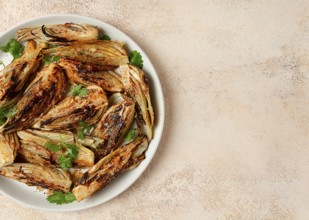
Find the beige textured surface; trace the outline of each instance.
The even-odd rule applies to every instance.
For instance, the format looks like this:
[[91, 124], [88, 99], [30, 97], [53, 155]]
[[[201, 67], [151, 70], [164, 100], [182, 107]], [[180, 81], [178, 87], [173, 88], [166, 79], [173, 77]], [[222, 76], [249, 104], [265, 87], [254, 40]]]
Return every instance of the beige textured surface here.
[[23, 207], [0, 194], [0, 219], [214, 219], [309, 219], [309, 38], [309, 0], [234, 0], [156, 1], [140, 0], [136, 1], [68, 0], [0, 0], [0, 33], [23, 20], [51, 13], [74, 13], [93, 17], [109, 23], [124, 31], [143, 47], [153, 62], [162, 81], [166, 100], [166, 129], [156, 156], [144, 175], [128, 190], [110, 202], [89, 210], [65, 214], [42, 212]]

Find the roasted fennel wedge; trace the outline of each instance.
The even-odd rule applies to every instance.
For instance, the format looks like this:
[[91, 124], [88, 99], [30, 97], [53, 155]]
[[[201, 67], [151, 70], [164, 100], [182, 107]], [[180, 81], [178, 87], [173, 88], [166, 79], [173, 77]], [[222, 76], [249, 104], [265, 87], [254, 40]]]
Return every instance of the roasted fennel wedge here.
[[44, 53], [48, 55], [65, 57], [70, 59], [77, 60], [82, 62], [91, 63], [102, 65], [106, 65], [117, 66], [128, 63], [128, 57], [122, 43], [115, 41], [96, 40], [98, 41], [77, 41], [68, 46], [64, 46], [52, 48], [45, 50]]
[[103, 88], [104, 91], [113, 92], [123, 92], [124, 88], [119, 75], [114, 71], [115, 67], [113, 66], [106, 66], [96, 65], [88, 63], [83, 63], [79, 61], [67, 59], [60, 59], [58, 63], [65, 71], [71, 82], [78, 84], [91, 85], [97, 85]]
[[61, 169], [51, 166], [43, 166], [34, 164], [26, 163], [15, 163], [10, 165], [0, 168], [0, 175], [19, 181], [31, 186], [36, 186], [48, 189], [61, 191], [66, 192], [70, 191], [70, 188], [72, 184], [69, 174], [65, 170]]
[[0, 106], [5, 107], [14, 105], [22, 95], [23, 89], [24, 91], [27, 85], [30, 80], [31, 76], [38, 68], [43, 55], [41, 51], [47, 45], [43, 44], [38, 44], [37, 47], [34, 41], [31, 41], [27, 43], [25, 50], [23, 54], [20, 58], [15, 59], [12, 63], [5, 67], [0, 73]]
[[135, 103], [129, 100], [125, 100], [118, 104], [112, 106], [106, 111], [94, 130], [93, 135], [98, 137], [104, 141], [97, 148], [95, 152], [96, 156], [96, 161], [102, 158], [118, 147], [122, 140], [122, 139], [132, 125], [135, 113]]
[[[66, 150], [66, 145], [68, 144], [70, 145], [75, 144], [78, 151], [77, 158], [72, 161], [78, 167], [91, 167], [94, 163], [94, 153], [90, 150], [82, 145], [78, 142], [74, 142], [74, 137], [67, 133], [46, 132], [42, 131], [32, 130], [23, 130], [17, 132], [18, 135], [22, 143], [20, 152], [24, 159], [31, 163], [39, 164], [43, 165], [48, 164], [59, 164], [59, 157], [65, 154]], [[53, 151], [46, 147], [47, 142], [48, 143], [60, 146], [61, 149], [57, 151]]]
[[17, 152], [20, 148], [20, 143], [16, 133], [6, 134], [4, 134], [0, 133], [0, 167], [8, 165], [13, 163], [17, 154]]
[[87, 95], [83, 97], [75, 96], [70, 95], [63, 100], [51, 109], [47, 114], [42, 117], [34, 124], [33, 128], [38, 128], [44, 130], [71, 130], [78, 127], [81, 120], [90, 124], [94, 124], [99, 118], [106, 109], [108, 104], [108, 100], [102, 88], [93, 85], [87, 87]]
[[144, 126], [143, 127], [148, 138], [151, 139], [153, 135], [153, 131], [152, 130], [154, 122], [154, 114], [150, 96], [149, 91], [149, 86], [145, 76], [144, 72], [138, 68], [132, 65], [121, 65], [122, 81], [125, 88], [126, 94], [136, 102], [138, 112], [144, 122]]
[[39, 72], [37, 76], [31, 83], [27, 89], [24, 93], [21, 99], [17, 102], [16, 107], [16, 113], [13, 117], [9, 118], [5, 124], [1, 128], [2, 131], [9, 133], [24, 129], [31, 126], [37, 119], [41, 115], [45, 113], [55, 104], [61, 99], [64, 93], [64, 90], [66, 83], [64, 74], [61, 68], [56, 64], [52, 63]]
[[66, 24], [43, 25], [39, 27], [25, 28], [21, 29], [17, 31], [17, 40], [23, 42], [21, 41], [35, 40], [41, 42], [45, 42], [55, 44], [61, 44], [74, 41], [97, 40], [99, 33], [98, 28], [91, 25], [86, 24], [64, 23]]
[[133, 168], [139, 164], [145, 157], [144, 153], [147, 148], [148, 144], [147, 138], [143, 137], [138, 137], [136, 140], [126, 145], [120, 147], [116, 150], [110, 154], [103, 158], [93, 166], [90, 170], [83, 174], [82, 178], [76, 183], [72, 191], [76, 198], [78, 202], [88, 197], [108, 184], [111, 180], [117, 176], [122, 172], [128, 169]]

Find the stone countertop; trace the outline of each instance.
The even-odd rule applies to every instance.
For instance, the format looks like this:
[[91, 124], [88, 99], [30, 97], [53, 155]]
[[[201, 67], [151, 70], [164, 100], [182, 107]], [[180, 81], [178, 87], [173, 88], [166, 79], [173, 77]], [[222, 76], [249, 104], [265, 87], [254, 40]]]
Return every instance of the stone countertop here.
[[56, 213], [39, 211], [22, 206], [0, 194], [0, 219], [215, 219], [309, 219], [309, 43], [309, 0], [251, 0], [236, 0], [154, 1], [140, 0], [136, 1], [68, 0], [0, 0], [0, 33], [24, 20], [48, 14], [68, 13], [89, 16], [111, 24], [128, 34], [143, 48], [153, 62], [163, 85], [166, 107], [166, 119], [165, 130], [158, 151], [149, 167], [139, 180], [129, 189], [111, 201], [91, 209], [70, 213]]

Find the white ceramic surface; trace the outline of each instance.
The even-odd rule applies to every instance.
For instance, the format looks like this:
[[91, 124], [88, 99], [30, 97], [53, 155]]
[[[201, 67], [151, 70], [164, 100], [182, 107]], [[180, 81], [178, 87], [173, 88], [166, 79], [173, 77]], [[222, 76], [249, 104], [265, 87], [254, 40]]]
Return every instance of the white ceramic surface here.
[[[50, 204], [46, 199], [46, 195], [40, 192], [37, 192], [35, 188], [0, 176], [0, 191], [9, 197], [25, 205], [38, 209], [50, 211], [72, 211], [86, 209], [103, 203], [117, 196], [131, 186], [140, 176], [148, 166], [155, 153], [160, 141], [163, 130], [164, 122], [164, 100], [160, 82], [156, 72], [150, 60], [144, 52], [132, 39], [122, 32], [114, 27], [101, 21], [87, 17], [72, 15], [51, 15], [30, 20], [22, 23], [5, 32], [0, 38], [0, 45], [4, 45], [9, 39], [15, 36], [18, 29], [26, 27], [39, 26], [43, 24], [52, 24], [70, 22], [91, 24], [99, 27], [103, 32], [107, 34], [113, 39], [125, 42], [127, 51], [136, 50], [140, 52], [144, 61], [144, 67], [143, 69], [149, 80], [153, 105], [154, 107], [156, 119], [154, 129], [154, 137], [151, 141], [148, 149], [146, 153], [146, 159], [135, 169], [125, 173], [115, 179], [106, 187], [89, 198], [81, 202], [76, 202], [64, 205], [60, 205]], [[0, 60], [3, 60], [6, 64], [10, 61], [11, 57], [7, 54], [0, 52]]]

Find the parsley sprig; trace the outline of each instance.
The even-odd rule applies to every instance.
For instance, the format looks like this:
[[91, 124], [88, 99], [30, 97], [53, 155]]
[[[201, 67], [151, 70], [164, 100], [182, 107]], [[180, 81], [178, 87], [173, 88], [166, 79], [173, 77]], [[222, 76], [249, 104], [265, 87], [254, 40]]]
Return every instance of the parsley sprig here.
[[79, 121], [80, 128], [79, 128], [77, 133], [78, 139], [82, 140], [82, 138], [83, 140], [86, 132], [88, 135], [91, 129], [93, 127], [89, 125], [85, 122], [81, 121], [80, 123]]
[[57, 161], [61, 168], [66, 169], [71, 168], [72, 166], [72, 161], [76, 159], [77, 159], [78, 154], [79, 152], [76, 144], [69, 144], [64, 142], [60, 142], [56, 144], [51, 142], [48, 142], [44, 144], [46, 148], [53, 152], [57, 152], [63, 149], [65, 149], [65, 150], [64, 154], [60, 155], [60, 156], [57, 160]]
[[24, 49], [24, 46], [17, 41], [17, 40], [13, 38], [8, 41], [8, 43], [4, 46], [0, 47], [0, 50], [4, 52], [8, 52], [12, 55], [14, 59], [21, 57]]
[[131, 52], [129, 56], [129, 63], [138, 67], [141, 69], [143, 68], [143, 60], [141, 54], [135, 50]]
[[71, 192], [65, 193], [59, 191], [55, 191], [53, 194], [48, 196], [47, 199], [50, 203], [54, 203], [58, 205], [70, 203], [76, 200], [76, 199], [75, 195]]
[[88, 92], [87, 88], [84, 88], [82, 84], [77, 84], [79, 85], [74, 86], [72, 92], [72, 96], [73, 96], [76, 97], [74, 96], [85, 97], [88, 93]]

